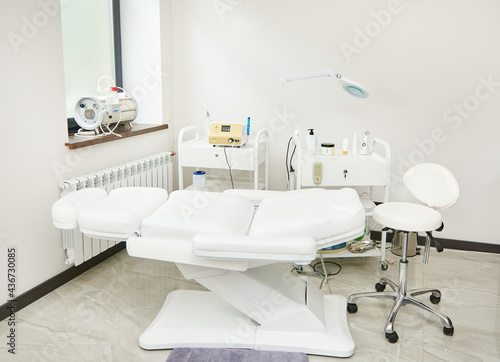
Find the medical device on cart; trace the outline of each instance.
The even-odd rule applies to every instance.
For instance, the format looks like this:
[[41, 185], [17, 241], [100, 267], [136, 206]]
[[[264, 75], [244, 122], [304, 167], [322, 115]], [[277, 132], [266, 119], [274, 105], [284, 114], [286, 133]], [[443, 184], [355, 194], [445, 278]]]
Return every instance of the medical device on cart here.
[[246, 128], [243, 124], [235, 123], [210, 123], [209, 134], [209, 143], [215, 146], [241, 146], [247, 143], [248, 137], [246, 132]]

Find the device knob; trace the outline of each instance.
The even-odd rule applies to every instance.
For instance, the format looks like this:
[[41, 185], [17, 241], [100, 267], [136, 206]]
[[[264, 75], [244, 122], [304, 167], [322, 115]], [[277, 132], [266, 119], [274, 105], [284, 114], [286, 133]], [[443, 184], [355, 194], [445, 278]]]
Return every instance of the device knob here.
[[229, 138], [228, 141], [229, 143], [233, 143], [234, 141], [234, 139], [233, 138]]

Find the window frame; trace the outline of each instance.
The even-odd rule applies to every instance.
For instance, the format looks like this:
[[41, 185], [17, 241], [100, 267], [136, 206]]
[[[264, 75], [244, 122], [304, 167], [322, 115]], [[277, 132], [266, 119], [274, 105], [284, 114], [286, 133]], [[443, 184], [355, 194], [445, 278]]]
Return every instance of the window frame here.
[[[113, 43], [113, 53], [114, 59], [115, 79], [115, 83], [117, 87], [123, 87], [122, 59], [121, 29], [120, 4], [120, 0], [111, 0], [112, 8], [112, 15]], [[68, 135], [69, 134], [77, 132], [80, 127], [75, 121], [74, 117], [69, 117], [67, 120]]]

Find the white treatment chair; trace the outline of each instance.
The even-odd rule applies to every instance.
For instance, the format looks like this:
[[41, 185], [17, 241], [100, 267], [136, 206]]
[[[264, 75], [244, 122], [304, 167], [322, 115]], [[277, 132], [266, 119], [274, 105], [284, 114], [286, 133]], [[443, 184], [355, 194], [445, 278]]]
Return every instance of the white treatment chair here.
[[[157, 317], [140, 337], [139, 344], [143, 349], [169, 349], [179, 347], [210, 347], [276, 350], [342, 357], [350, 357], [354, 351], [354, 344], [347, 325], [346, 298], [339, 295], [324, 295], [312, 281], [291, 275], [290, 266], [284, 267], [280, 262], [307, 264], [314, 260], [319, 249], [354, 239], [365, 231], [365, 212], [357, 194], [353, 189], [332, 190], [311, 189], [285, 192], [234, 190], [222, 193], [187, 191], [176, 191], [149, 216], [141, 217], [141, 229], [133, 231], [126, 241], [128, 254], [132, 256], [174, 262], [186, 279], [193, 279], [210, 291], [177, 290], [170, 293]], [[67, 224], [77, 224], [92, 235], [113, 234], [101, 228], [108, 221], [110, 230], [117, 234], [119, 218], [112, 216], [115, 210], [109, 197], [115, 197], [113, 191], [92, 206], [85, 205], [81, 210], [72, 210], [73, 220]], [[54, 224], [61, 226], [57, 219], [61, 209], [79, 208], [70, 201], [68, 205], [63, 198], [53, 206]], [[124, 191], [120, 203], [122, 212], [126, 200], [135, 191]], [[94, 207], [100, 211], [95, 221], [91, 217]], [[141, 210], [149, 209], [144, 204]], [[129, 207], [131, 213], [135, 207]]]

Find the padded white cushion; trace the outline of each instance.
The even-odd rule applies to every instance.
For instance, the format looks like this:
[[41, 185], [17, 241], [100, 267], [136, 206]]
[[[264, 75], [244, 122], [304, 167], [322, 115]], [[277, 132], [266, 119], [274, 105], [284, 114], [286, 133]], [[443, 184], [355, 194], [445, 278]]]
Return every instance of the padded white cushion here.
[[403, 231], [412, 231], [416, 232], [421, 231], [430, 231], [435, 230], [441, 226], [441, 214], [437, 211], [424, 205], [402, 202], [388, 202], [390, 203], [381, 204], [375, 207], [373, 211], [373, 216], [374, 220], [384, 226]]
[[88, 189], [84, 189], [69, 193], [54, 203], [52, 207], [52, 218], [54, 226], [60, 229], [73, 229], [78, 227], [78, 213], [79, 211], [96, 203], [106, 197], [107, 193], [104, 189], [96, 188], [90, 188]]
[[162, 205], [168, 198], [168, 194], [166, 190], [160, 188], [144, 187], [126, 187], [112, 190], [109, 195], [90, 207], [81, 210], [78, 215], [78, 223], [82, 232], [88, 235], [105, 238], [121, 238], [125, 239], [132, 235], [140, 233], [142, 221], [146, 217], [150, 215]]
[[267, 198], [267, 197], [279, 194], [286, 192], [287, 191], [264, 190], [239, 189], [231, 189], [223, 191], [225, 193], [238, 195], [249, 199], [255, 206], [259, 206], [263, 199]]
[[151, 238], [137, 237], [131, 237], [127, 239], [126, 246], [128, 254], [131, 256], [149, 259], [167, 261], [176, 263], [223, 269], [244, 271], [248, 269], [249, 264], [249, 260], [228, 260], [202, 259], [198, 257], [193, 253], [192, 242], [180, 239]]
[[338, 190], [306, 189], [286, 192], [263, 199], [252, 223], [249, 236], [294, 236], [310, 237], [316, 240], [320, 248], [353, 239], [363, 233], [365, 224], [365, 211], [356, 191], [350, 188]]
[[220, 193], [182, 190], [184, 191], [175, 191], [170, 195], [169, 200], [152, 215], [143, 221], [142, 230], [142, 236], [170, 239], [183, 239], [190, 242], [197, 233], [210, 233], [240, 235], [246, 235], [252, 220], [255, 209], [251, 201], [240, 196], [236, 195]]
[[434, 209], [445, 209], [450, 207], [456, 203], [460, 194], [458, 182], [450, 171], [446, 168], [440, 165], [432, 163], [422, 163], [413, 167], [404, 174], [403, 180], [406, 187], [418, 201]]

